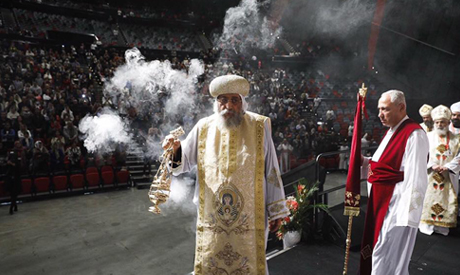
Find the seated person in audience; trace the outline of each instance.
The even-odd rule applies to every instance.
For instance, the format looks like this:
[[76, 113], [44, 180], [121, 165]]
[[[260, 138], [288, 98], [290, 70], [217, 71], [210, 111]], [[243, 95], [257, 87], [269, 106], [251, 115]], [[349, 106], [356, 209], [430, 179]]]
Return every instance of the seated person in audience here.
[[68, 148], [66, 152], [68, 159], [70, 162], [72, 168], [74, 167], [78, 167], [79, 163], [81, 159], [81, 150], [79, 146], [78, 145], [78, 141], [74, 141], [71, 145], [72, 146]]
[[64, 126], [63, 133], [66, 143], [64, 144], [69, 145], [70, 145], [76, 141], [78, 141], [78, 130], [76, 126], [70, 121], [67, 121], [66, 126]]
[[[74, 120], [74, 116], [72, 111], [71, 111], [69, 106], [67, 105], [65, 105], [64, 109], [61, 114], [61, 118], [65, 121], [69, 120], [73, 122]], [[66, 119], [64, 119], [65, 114], [66, 115], [69, 117]]]
[[56, 118], [54, 114], [50, 113], [49, 118], [49, 133], [51, 136], [53, 132], [60, 131], [62, 130], [62, 127], [60, 121], [56, 120]]
[[31, 132], [26, 131], [24, 134], [24, 138], [23, 138], [20, 140], [19, 140], [24, 151], [25, 151], [26, 157], [31, 158], [33, 151], [34, 146], [34, 142], [33, 138], [28, 134]]
[[34, 135], [36, 139], [41, 138], [45, 138], [46, 133], [45, 130], [47, 122], [46, 121], [44, 117], [41, 113], [40, 109], [36, 108], [34, 112], [34, 118], [33, 116], [34, 126], [35, 128]]
[[7, 114], [7, 118], [11, 120], [15, 120], [16, 119], [20, 116], [19, 112], [17, 112], [17, 108], [15, 104], [14, 104], [10, 106], [9, 111]]
[[32, 137], [32, 135], [30, 131], [28, 130], [27, 126], [23, 123], [22, 123], [19, 125], [20, 129], [17, 134], [18, 134], [19, 141], [20, 140], [22, 140], [25, 136], [25, 132], [28, 132], [29, 136]]
[[49, 163], [50, 157], [49, 152], [43, 144], [41, 140], [35, 142], [35, 146], [33, 150], [32, 169], [32, 171], [34, 175], [38, 173], [48, 173], [49, 171]]
[[65, 140], [63, 136], [61, 135], [59, 131], [56, 131], [55, 135], [51, 140], [51, 146], [50, 157], [52, 168], [55, 170], [63, 170], [64, 168], [65, 148], [64, 149]]

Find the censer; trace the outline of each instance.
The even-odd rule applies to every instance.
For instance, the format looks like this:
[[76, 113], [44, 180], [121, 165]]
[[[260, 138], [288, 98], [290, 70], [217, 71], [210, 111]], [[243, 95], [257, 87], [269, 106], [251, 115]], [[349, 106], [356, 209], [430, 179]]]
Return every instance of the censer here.
[[[174, 150], [173, 152], [174, 141], [168, 148], [167, 147], [160, 158], [161, 163], [155, 175], [148, 194], [150, 201], [155, 205], [149, 207], [149, 211], [159, 215], [161, 212], [159, 205], [166, 202], [170, 195], [170, 191], [172, 176], [172, 168], [173, 158]], [[175, 140], [186, 132], [180, 127], [170, 132], [174, 139]]]

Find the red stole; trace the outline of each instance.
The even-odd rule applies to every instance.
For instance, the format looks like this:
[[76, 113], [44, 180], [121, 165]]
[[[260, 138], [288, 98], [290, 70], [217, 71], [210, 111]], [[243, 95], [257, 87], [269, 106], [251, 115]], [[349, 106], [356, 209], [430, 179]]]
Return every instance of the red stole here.
[[412, 132], [417, 129], [422, 129], [419, 124], [411, 119], [406, 119], [395, 131], [385, 149], [378, 162], [370, 161], [369, 165], [368, 182], [372, 184], [371, 192], [368, 201], [362, 245], [361, 250], [361, 254], [360, 275], [371, 274], [372, 266], [372, 257], [373, 249], [378, 239], [389, 204], [396, 184], [404, 180], [404, 172], [400, 170], [401, 165], [407, 141]]

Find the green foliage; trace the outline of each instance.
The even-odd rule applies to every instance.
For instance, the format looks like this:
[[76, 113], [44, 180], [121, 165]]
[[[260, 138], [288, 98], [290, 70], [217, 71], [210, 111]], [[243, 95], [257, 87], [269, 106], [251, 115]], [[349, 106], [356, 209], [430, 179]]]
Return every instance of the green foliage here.
[[313, 232], [314, 222], [313, 222], [316, 209], [320, 209], [329, 213], [327, 205], [320, 203], [314, 203], [314, 197], [318, 189], [319, 182], [309, 185], [306, 179], [302, 178], [296, 186], [296, 192], [295, 196], [289, 196], [286, 201], [286, 204], [290, 212], [290, 215], [284, 219], [277, 233], [277, 238], [282, 239], [287, 231], [296, 231], [301, 230], [304, 238], [307, 238]]

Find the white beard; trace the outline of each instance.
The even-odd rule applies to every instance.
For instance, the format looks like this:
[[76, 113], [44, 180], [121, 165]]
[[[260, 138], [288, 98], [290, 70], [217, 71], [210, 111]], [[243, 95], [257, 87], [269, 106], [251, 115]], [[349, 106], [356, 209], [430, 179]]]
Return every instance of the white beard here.
[[[241, 112], [237, 113], [233, 111], [226, 110], [224, 110], [220, 112], [216, 111], [217, 120], [217, 124], [218, 128], [223, 129], [232, 129], [238, 127], [241, 123], [243, 119], [243, 113]], [[230, 112], [234, 112], [234, 115], [228, 118], [223, 117], [226, 114]]]
[[448, 131], [447, 127], [446, 127], [442, 129], [436, 128], [435, 126], [435, 130], [436, 132], [439, 136], [443, 136], [447, 135]]

